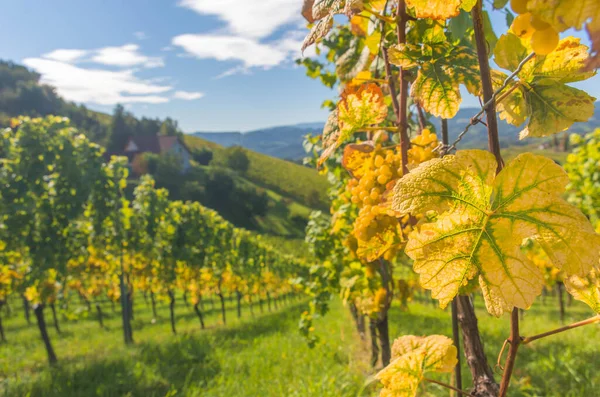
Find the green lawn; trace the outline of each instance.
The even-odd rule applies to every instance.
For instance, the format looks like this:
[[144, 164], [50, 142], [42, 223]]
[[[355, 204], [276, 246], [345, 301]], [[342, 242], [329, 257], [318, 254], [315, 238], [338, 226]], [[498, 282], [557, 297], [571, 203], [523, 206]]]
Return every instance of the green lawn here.
[[[0, 346], [0, 392], [7, 396], [237, 396], [364, 396], [376, 394], [373, 386], [363, 389], [370, 370], [366, 366], [368, 351], [358, 340], [348, 312], [338, 300], [333, 301], [331, 313], [315, 323], [321, 343], [311, 350], [297, 331], [298, 316], [306, 305], [298, 300], [273, 313], [260, 313], [256, 306], [256, 319], [251, 317], [246, 306], [242, 320], [236, 318], [233, 304], [229, 309], [227, 326], [221, 325], [217, 312], [206, 306], [208, 330], [200, 331], [197, 319], [189, 307], [178, 301], [177, 310], [178, 336], [172, 336], [169, 327], [167, 305], [162, 302], [158, 320], [153, 324], [150, 310], [141, 298], [136, 300], [134, 328], [135, 346], [123, 347], [118, 314], [106, 307], [108, 329], [100, 330], [93, 317], [62, 322], [63, 336], [50, 329], [60, 361], [56, 368], [48, 368], [36, 325], [27, 326], [17, 305], [13, 304], [13, 317], [4, 320], [9, 343]], [[600, 396], [600, 328], [593, 324], [523, 346], [518, 357], [510, 396]], [[428, 303], [413, 302], [406, 313], [393, 306], [390, 315], [390, 334], [392, 339], [402, 334], [451, 334], [450, 315]], [[479, 296], [475, 304], [486, 349], [492, 366], [508, 332], [508, 318], [496, 319], [486, 314]], [[522, 334], [531, 335], [560, 326], [556, 298], [548, 297], [545, 307], [539, 300], [522, 320]], [[567, 323], [591, 316], [590, 310], [575, 301], [567, 310]], [[445, 390], [436, 385], [427, 388], [430, 396], [449, 396]], [[464, 385], [469, 386], [469, 370], [463, 365]], [[438, 378], [450, 381], [450, 375], [442, 375]]]

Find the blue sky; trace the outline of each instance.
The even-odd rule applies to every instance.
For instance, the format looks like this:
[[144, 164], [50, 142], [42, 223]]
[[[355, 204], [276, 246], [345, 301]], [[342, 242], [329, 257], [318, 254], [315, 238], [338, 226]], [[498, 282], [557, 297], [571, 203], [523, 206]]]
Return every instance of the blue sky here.
[[[51, 0], [3, 1], [0, 28], [0, 58], [24, 64], [42, 74], [44, 81], [56, 86], [60, 94], [73, 101], [84, 103], [92, 109], [110, 112], [116, 103], [123, 103], [137, 116], [174, 117], [186, 132], [207, 131], [250, 130], [263, 127], [325, 120], [326, 112], [320, 108], [321, 101], [336, 94], [305, 75], [304, 69], [294, 64], [305, 32], [304, 23], [298, 12], [303, 0]], [[597, 75], [590, 81], [578, 84], [593, 96], [600, 97], [600, 79]], [[505, 27], [503, 14], [495, 12], [492, 20], [499, 29]], [[462, 106], [476, 106], [476, 98], [466, 96]]]

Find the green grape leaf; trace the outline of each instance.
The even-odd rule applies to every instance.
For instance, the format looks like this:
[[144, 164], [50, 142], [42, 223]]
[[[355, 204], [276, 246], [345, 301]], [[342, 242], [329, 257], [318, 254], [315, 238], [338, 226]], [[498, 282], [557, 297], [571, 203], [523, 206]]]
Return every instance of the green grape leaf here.
[[[496, 108], [499, 113], [499, 117], [510, 124], [519, 125], [526, 121], [527, 117], [523, 91], [519, 90], [513, 89], [516, 83], [514, 81], [508, 84], [507, 90], [512, 90], [511, 94], [496, 104]], [[492, 82], [494, 89], [498, 89], [504, 82], [508, 76], [500, 71], [492, 70]]]
[[505, 7], [508, 2], [508, 0], [494, 0], [493, 3], [494, 10], [495, 9], [500, 9], [504, 7]]
[[[548, 136], [567, 129], [575, 122], [586, 121], [593, 116], [595, 99], [583, 91], [565, 84], [583, 80], [593, 76], [592, 72], [582, 72], [588, 58], [587, 46], [581, 44], [578, 38], [568, 37], [560, 41], [555, 51], [546, 56], [536, 56], [525, 64], [518, 76], [520, 82], [509, 84], [506, 97], [498, 105], [501, 118], [514, 125], [520, 125], [528, 118], [529, 120], [524, 130], [520, 131], [520, 138]], [[501, 67], [513, 71], [531, 50], [528, 44], [510, 32], [500, 38], [495, 48], [495, 62]], [[494, 79], [497, 87], [501, 84], [500, 79]]]
[[527, 90], [524, 95], [524, 101], [527, 107], [527, 112], [530, 116], [527, 126], [520, 133], [520, 140], [529, 137], [542, 137], [568, 129], [575, 122], [584, 122], [593, 116], [595, 99], [583, 91], [548, 79], [543, 79], [538, 81]]
[[526, 309], [541, 292], [544, 280], [540, 271], [520, 249], [525, 238], [532, 238], [539, 244], [553, 264], [569, 275], [586, 275], [598, 261], [600, 252], [588, 247], [598, 247], [600, 239], [585, 216], [561, 197], [568, 182], [568, 177], [562, 168], [550, 159], [529, 153], [520, 155], [495, 176], [496, 162], [492, 153], [478, 150], [467, 150], [424, 163], [399, 180], [391, 193], [392, 209], [402, 214], [421, 214], [433, 210], [439, 215], [434, 222], [424, 224], [409, 236], [406, 252], [414, 261], [414, 269], [420, 276], [421, 285], [431, 291], [443, 308], [472, 280], [477, 277], [484, 296], [487, 309], [492, 315], [499, 316], [515, 307]]
[[393, 46], [388, 49], [389, 62], [395, 65], [408, 69], [415, 67], [418, 65], [421, 59], [422, 55], [421, 47], [416, 45], [408, 44], [404, 44], [403, 43]]
[[395, 339], [392, 348], [392, 362], [375, 376], [384, 386], [380, 396], [409, 396], [413, 397], [418, 395], [419, 387], [427, 373], [447, 373], [452, 372], [457, 362], [457, 349], [450, 338], [442, 335], [434, 335], [423, 337], [408, 335]]
[[516, 70], [522, 59], [526, 58], [530, 51], [528, 49], [523, 43], [519, 37], [511, 33], [503, 34], [499, 39], [494, 50], [494, 61], [499, 67], [511, 71]]
[[471, 94], [478, 95], [480, 90], [480, 77], [477, 59], [473, 51], [467, 47], [462, 46], [449, 48], [445, 44], [432, 46], [433, 60], [422, 63], [411, 89], [411, 95], [414, 101], [420, 105], [428, 112], [438, 117], [447, 118], [453, 118], [457, 113], [462, 100], [460, 92], [460, 84], [464, 85]]
[[584, 302], [598, 314], [600, 314], [600, 279], [598, 270], [594, 268], [586, 277], [572, 276], [565, 279], [564, 283], [567, 290], [575, 299]]

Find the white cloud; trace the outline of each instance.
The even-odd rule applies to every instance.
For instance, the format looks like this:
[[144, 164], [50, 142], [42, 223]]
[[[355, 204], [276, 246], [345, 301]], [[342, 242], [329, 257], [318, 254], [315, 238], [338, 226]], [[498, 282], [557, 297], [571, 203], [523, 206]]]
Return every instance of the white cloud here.
[[287, 57], [289, 51], [283, 48], [279, 48], [277, 44], [260, 43], [252, 39], [240, 37], [205, 34], [184, 34], [173, 38], [172, 44], [182, 47], [185, 51], [194, 56], [201, 59], [215, 59], [219, 61], [241, 61], [245, 67], [258, 67], [269, 68], [281, 64]]
[[139, 46], [135, 44], [127, 44], [119, 47], [106, 47], [96, 50], [95, 51], [95, 55], [90, 60], [96, 63], [115, 66], [131, 66], [140, 65], [148, 68], [164, 66], [164, 61], [158, 57], [149, 57], [144, 55], [139, 52]]
[[43, 55], [43, 57], [49, 59], [64, 62], [71, 63], [81, 59], [89, 52], [85, 50], [73, 49], [58, 49]]
[[141, 31], [137, 31], [133, 33], [137, 40], [144, 40], [149, 38], [145, 32]]
[[300, 13], [302, 5], [302, 0], [181, 0], [178, 5], [191, 9], [200, 14], [216, 15], [222, 20], [226, 22], [228, 30], [240, 36], [255, 38], [265, 38], [269, 36], [280, 27], [290, 23], [294, 23], [301, 19]]
[[186, 100], [196, 100], [201, 98], [204, 97], [204, 93], [200, 92], [177, 91], [176, 91], [175, 91], [173, 95], [173, 98], [177, 99]]
[[78, 102], [91, 103], [103, 105], [113, 105], [117, 103], [163, 103], [168, 102], [169, 98], [159, 95], [170, 91], [173, 87], [166, 85], [161, 85], [137, 78], [132, 70], [113, 71], [96, 69], [86, 69], [64, 62], [39, 58], [28, 58], [23, 60], [24, 64], [42, 75], [42, 82], [56, 87], [59, 94], [68, 100]]

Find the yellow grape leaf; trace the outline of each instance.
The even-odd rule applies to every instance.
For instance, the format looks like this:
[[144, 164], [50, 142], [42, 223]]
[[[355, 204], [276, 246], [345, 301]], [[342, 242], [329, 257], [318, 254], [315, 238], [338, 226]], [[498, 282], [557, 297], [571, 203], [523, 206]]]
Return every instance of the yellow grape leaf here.
[[470, 11], [477, 1], [473, 0], [407, 0], [406, 4], [408, 8], [413, 8], [417, 18], [425, 18], [439, 20], [445, 20], [459, 15], [461, 7], [466, 11]]
[[[479, 70], [476, 56], [473, 51], [465, 47], [455, 47], [446, 52], [445, 45], [434, 46], [434, 52], [439, 58], [423, 63], [411, 88], [411, 95], [414, 101], [419, 104], [428, 112], [438, 117], [450, 119], [456, 115], [462, 100], [460, 92], [460, 84], [464, 85], [470, 93], [477, 95], [480, 91]], [[405, 57], [408, 52], [404, 51]]]
[[527, 112], [530, 116], [527, 126], [520, 133], [520, 140], [529, 137], [542, 137], [568, 129], [573, 123], [586, 121], [593, 116], [595, 99], [583, 91], [549, 79], [541, 79], [524, 92], [524, 101], [527, 108]]
[[519, 64], [531, 51], [524, 44], [519, 37], [511, 33], [503, 34], [498, 40], [494, 49], [494, 61], [499, 67], [512, 71], [516, 70]]
[[434, 335], [423, 337], [408, 335], [395, 340], [392, 347], [392, 362], [375, 376], [384, 386], [380, 396], [393, 397], [412, 397], [417, 396], [419, 386], [426, 374], [431, 372], [444, 373], [452, 372], [457, 363], [457, 349], [450, 338], [442, 335]]
[[368, 32], [369, 22], [370, 22], [369, 18], [366, 18], [360, 15], [354, 15], [350, 20], [350, 28], [353, 34], [357, 36], [366, 36]]
[[401, 67], [407, 69], [412, 68], [417, 66], [422, 55], [421, 48], [416, 45], [401, 43], [393, 46], [388, 49], [389, 62], [393, 64]]
[[[520, 125], [529, 117], [526, 128], [520, 133], [520, 138], [547, 136], [567, 129], [575, 122], [587, 121], [593, 115], [595, 99], [583, 91], [565, 84], [583, 80], [593, 76], [592, 72], [582, 72], [588, 58], [587, 47], [581, 44], [578, 38], [568, 37], [560, 41], [555, 51], [546, 56], [536, 56], [524, 65], [522, 71], [518, 74], [519, 82], [510, 84], [506, 92], [510, 93], [498, 104], [501, 118], [514, 125]], [[495, 61], [500, 67], [510, 70], [516, 69], [518, 65], [531, 51], [528, 43], [510, 33], [500, 37], [495, 49]], [[498, 88], [502, 83], [499, 78], [495, 83]], [[495, 72], [497, 76], [507, 77], [506, 75]], [[519, 86], [514, 89], [515, 83]]]
[[459, 110], [459, 106], [462, 100], [459, 88], [459, 81], [453, 77], [453, 72], [444, 65], [438, 65], [434, 63], [425, 63], [419, 71], [416, 79], [411, 88], [411, 95], [415, 101], [420, 105], [428, 112], [437, 117], [449, 119], [453, 118]]
[[380, 87], [373, 83], [368, 83], [357, 87], [349, 87], [342, 93], [340, 102], [338, 104], [338, 124], [343, 141], [351, 135], [362, 128], [380, 123], [384, 121], [388, 113], [388, 109], [384, 101], [384, 96]]
[[371, 168], [374, 146], [370, 143], [362, 143], [360, 144], [350, 144], [345, 146], [342, 161], [342, 165], [351, 175], [354, 178], [360, 179]]
[[[513, 125], [520, 125], [527, 120], [527, 110], [522, 90], [514, 89], [511, 94], [496, 104], [496, 108], [499, 113], [500, 118]], [[492, 70], [492, 82], [495, 89], [499, 88], [508, 76], [500, 71]], [[507, 90], [510, 90], [518, 83], [512, 82], [508, 85]]]
[[369, 50], [372, 55], [376, 55], [380, 53], [379, 52], [381, 44], [381, 33], [378, 31], [374, 31], [374, 32], [367, 36], [365, 40], [365, 45]]
[[596, 234], [591, 224], [581, 212], [561, 198], [569, 179], [564, 170], [550, 159], [529, 153], [522, 154], [512, 161], [496, 176], [496, 161], [491, 153], [479, 150], [465, 150], [440, 159], [434, 159], [421, 165], [400, 179], [392, 191], [392, 208], [402, 214], [421, 214], [434, 210], [438, 215], [434, 222], [426, 223], [410, 235], [405, 251], [414, 261], [414, 269], [420, 276], [421, 285], [431, 291], [443, 308], [472, 280], [477, 276], [489, 312], [497, 317], [515, 307], [526, 309], [541, 292], [544, 279], [540, 271], [520, 249], [525, 238], [533, 238], [546, 253], [553, 264], [569, 275], [586, 275], [598, 261], [600, 251], [591, 248], [600, 245], [600, 236]]
[[333, 26], [333, 15], [329, 13], [324, 19], [320, 20], [314, 25], [302, 44], [301, 50], [302, 52], [311, 45], [317, 42], [327, 35]]
[[597, 0], [530, 0], [527, 5], [528, 11], [554, 26], [558, 31], [563, 31], [569, 28], [582, 29], [586, 22], [592, 23], [600, 20], [600, 2]]
[[598, 314], [600, 314], [600, 279], [598, 276], [598, 270], [593, 270], [586, 277], [572, 276], [565, 279], [564, 283], [567, 290], [574, 298], [585, 303]]

